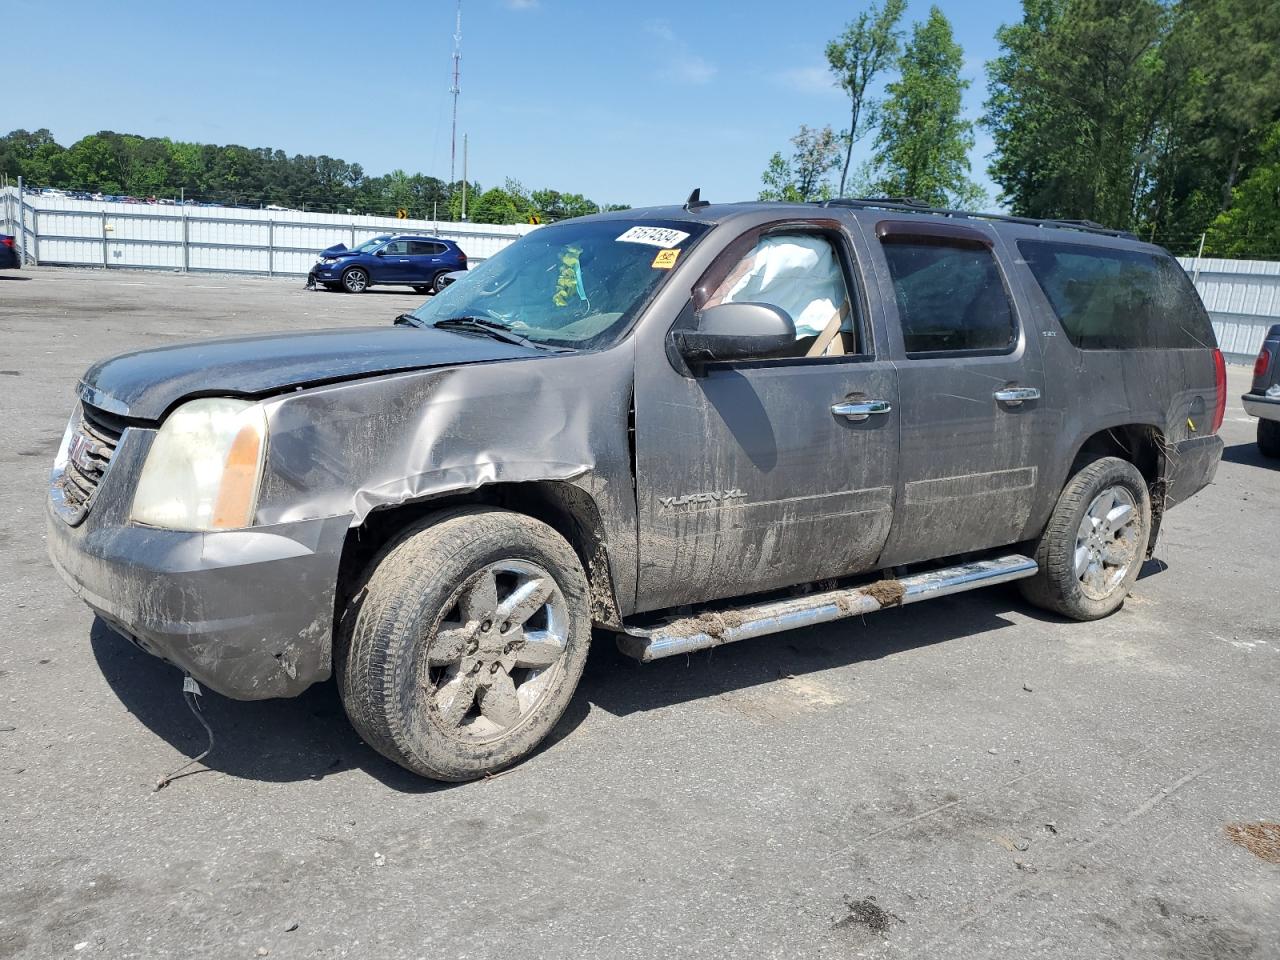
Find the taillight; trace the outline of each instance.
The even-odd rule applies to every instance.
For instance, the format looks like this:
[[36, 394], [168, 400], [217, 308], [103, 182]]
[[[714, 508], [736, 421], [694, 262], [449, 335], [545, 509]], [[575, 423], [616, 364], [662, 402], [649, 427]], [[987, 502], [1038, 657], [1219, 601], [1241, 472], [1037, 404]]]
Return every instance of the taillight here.
[[1217, 433], [1221, 427], [1225, 417], [1227, 394], [1227, 388], [1226, 369], [1224, 357], [1220, 349], [1215, 349], [1214, 354], [1216, 398], [1211, 433]]
[[14, 238], [10, 236], [0, 237], [0, 245], [12, 248], [14, 245]]
[[1265, 345], [1264, 345], [1256, 359], [1253, 371], [1253, 376], [1255, 381], [1264, 377], [1268, 372], [1271, 358], [1270, 354]]

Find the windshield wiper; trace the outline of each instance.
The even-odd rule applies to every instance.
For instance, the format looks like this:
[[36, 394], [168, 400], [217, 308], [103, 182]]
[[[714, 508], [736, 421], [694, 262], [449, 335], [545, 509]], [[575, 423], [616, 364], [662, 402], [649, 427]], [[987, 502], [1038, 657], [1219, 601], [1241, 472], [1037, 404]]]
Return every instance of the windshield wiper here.
[[480, 332], [507, 343], [539, 349], [546, 349], [545, 345], [534, 342], [516, 333], [507, 325], [486, 318], [465, 316], [445, 319], [435, 322], [433, 327], [443, 329], [462, 329]]

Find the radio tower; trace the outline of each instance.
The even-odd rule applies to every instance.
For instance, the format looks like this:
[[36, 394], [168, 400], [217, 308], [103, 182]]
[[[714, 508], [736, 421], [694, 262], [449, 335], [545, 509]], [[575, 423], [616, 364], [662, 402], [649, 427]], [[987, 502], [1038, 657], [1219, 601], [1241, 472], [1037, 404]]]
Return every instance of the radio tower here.
[[450, 90], [453, 100], [452, 115], [450, 186], [455, 182], [456, 160], [457, 106], [458, 105], [461, 51], [461, 0], [457, 0], [456, 27], [454, 37], [453, 70], [453, 80]]

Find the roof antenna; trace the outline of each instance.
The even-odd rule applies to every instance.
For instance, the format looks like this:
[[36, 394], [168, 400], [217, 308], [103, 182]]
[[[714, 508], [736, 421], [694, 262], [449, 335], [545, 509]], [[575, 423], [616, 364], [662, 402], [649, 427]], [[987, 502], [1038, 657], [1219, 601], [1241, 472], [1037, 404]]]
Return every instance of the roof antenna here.
[[700, 198], [700, 188], [695, 188], [689, 196], [684, 206], [685, 211], [691, 211], [698, 208], [705, 207], [710, 205], [709, 201], [705, 201]]

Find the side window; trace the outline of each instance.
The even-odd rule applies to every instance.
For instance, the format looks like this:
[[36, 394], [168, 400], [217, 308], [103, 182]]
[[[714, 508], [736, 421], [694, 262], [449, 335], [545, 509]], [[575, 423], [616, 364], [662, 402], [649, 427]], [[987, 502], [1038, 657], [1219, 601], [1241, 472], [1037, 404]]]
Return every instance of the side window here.
[[1019, 241], [1018, 249], [1073, 345], [1082, 349], [1196, 348], [1210, 346], [1215, 342], [1211, 324], [1184, 270], [1170, 257], [1153, 253], [1092, 245], [1039, 241]]
[[858, 352], [853, 307], [840, 257], [829, 239], [819, 234], [789, 233], [766, 235], [757, 242], [753, 250], [735, 264], [704, 304], [704, 308], [723, 303], [762, 303], [778, 307], [790, 316], [796, 326], [796, 340], [793, 347], [758, 359], [835, 356]]
[[389, 242], [382, 248], [382, 252], [386, 255], [407, 255], [408, 249], [408, 245], [406, 241], [399, 240]]
[[894, 288], [906, 351], [909, 355], [961, 351], [999, 352], [1009, 349], [1016, 341], [1017, 332], [1013, 311], [993, 254], [985, 245], [953, 239], [903, 235], [883, 238], [882, 243]]
[[412, 240], [407, 242], [409, 255], [418, 256], [432, 256], [436, 255], [440, 252], [439, 245], [428, 241]]

